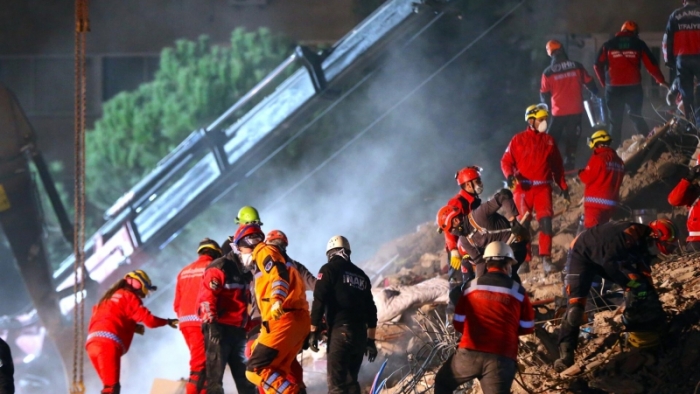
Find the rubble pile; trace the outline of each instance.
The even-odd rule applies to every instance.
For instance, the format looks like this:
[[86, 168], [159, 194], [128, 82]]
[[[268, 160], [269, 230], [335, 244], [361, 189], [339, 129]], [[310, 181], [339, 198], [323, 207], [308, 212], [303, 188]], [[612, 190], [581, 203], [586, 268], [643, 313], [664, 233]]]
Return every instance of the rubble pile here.
[[[519, 370], [512, 391], [518, 393], [693, 393], [700, 380], [700, 254], [676, 256], [655, 266], [653, 275], [665, 309], [669, 315], [668, 332], [664, 335], [658, 348], [640, 350], [629, 345], [621, 321], [621, 311], [613, 297], [607, 303], [588, 311], [590, 322], [582, 327], [582, 336], [576, 356], [576, 364], [562, 374], [556, 373], [550, 366], [558, 356], [557, 342], [558, 312], [553, 300], [562, 294], [561, 274], [543, 275], [536, 257], [531, 264], [531, 272], [521, 276], [535, 306], [538, 324], [535, 334], [522, 337]], [[363, 265], [373, 282], [373, 287], [378, 291], [406, 288], [436, 277], [447, 279], [448, 268], [443, 236], [437, 233], [434, 223], [425, 223], [412, 233], [384, 245], [375, 256]], [[443, 324], [451, 321], [444, 309], [444, 300], [436, 299], [432, 302], [417, 302], [379, 326], [377, 336], [381, 359], [388, 358], [387, 372], [382, 377], [392, 376], [382, 393], [397, 392], [395, 375], [404, 377], [425, 359], [416, 345], [419, 338], [429, 336], [429, 332], [422, 332], [418, 321], [437, 309]], [[653, 155], [638, 141], [627, 141], [627, 145], [635, 144], [641, 149], [629, 157], [647, 156], [635, 165], [636, 171], [625, 176], [621, 192], [621, 208], [617, 218], [632, 219], [632, 209], [640, 209], [634, 204], [641, 199], [645, 208], [656, 209], [659, 215], [669, 217], [683, 224], [686, 211], [671, 208], [664, 199], [644, 199], [651, 188], [664, 191], [673, 187], [659, 170], [667, 163], [687, 166], [688, 156], [672, 149], [666, 144], [665, 149]], [[582, 209], [583, 186], [576, 176], [567, 178], [571, 197], [571, 206], [554, 192], [554, 232], [552, 257], [555, 263], [563, 267], [568, 249], [577, 230]], [[429, 385], [439, 363], [417, 375], [421, 385]], [[461, 393], [481, 393], [476, 383], [462, 388]], [[533, 251], [536, 256], [537, 236], [533, 240]], [[533, 233], [537, 231], [537, 222], [532, 221]], [[372, 382], [364, 382], [368, 388]]]

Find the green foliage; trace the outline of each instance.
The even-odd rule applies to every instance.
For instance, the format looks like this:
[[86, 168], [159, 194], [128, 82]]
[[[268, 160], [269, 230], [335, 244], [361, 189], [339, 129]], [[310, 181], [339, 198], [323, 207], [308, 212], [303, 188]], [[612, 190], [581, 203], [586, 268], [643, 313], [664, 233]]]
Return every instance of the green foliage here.
[[291, 51], [290, 42], [264, 28], [252, 33], [237, 28], [232, 34], [230, 46], [213, 45], [207, 36], [200, 37], [197, 41], [178, 40], [173, 47], [164, 49], [161, 54], [160, 65], [154, 81], [141, 85], [136, 91], [120, 93], [103, 105], [103, 115], [87, 136], [87, 192], [90, 203], [101, 209], [107, 208], [147, 173], [192, 131], [215, 119], [280, 63]]

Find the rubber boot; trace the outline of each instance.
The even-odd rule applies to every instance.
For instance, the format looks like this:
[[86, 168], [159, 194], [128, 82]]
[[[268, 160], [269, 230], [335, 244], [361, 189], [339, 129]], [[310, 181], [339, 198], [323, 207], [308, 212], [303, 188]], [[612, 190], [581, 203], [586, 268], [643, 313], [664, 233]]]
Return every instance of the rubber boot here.
[[541, 256], [542, 263], [543, 269], [545, 276], [547, 276], [551, 273], [556, 271], [556, 266], [553, 264], [550, 256]]
[[530, 268], [529, 261], [524, 261], [526, 262], [523, 262], [517, 271], [517, 274], [520, 275], [530, 273]]
[[571, 344], [564, 342], [559, 345], [560, 358], [555, 361], [553, 367], [558, 372], [562, 372], [570, 367], [574, 364], [574, 350]]

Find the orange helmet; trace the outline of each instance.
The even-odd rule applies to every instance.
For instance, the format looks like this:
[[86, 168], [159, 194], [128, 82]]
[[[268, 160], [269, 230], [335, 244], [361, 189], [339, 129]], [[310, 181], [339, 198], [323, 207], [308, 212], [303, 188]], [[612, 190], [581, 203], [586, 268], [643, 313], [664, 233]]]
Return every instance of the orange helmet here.
[[279, 242], [275, 242], [286, 248], [288, 245], [288, 239], [285, 233], [280, 230], [274, 230], [270, 231], [266, 236], [266, 242], [271, 244], [274, 240]]
[[255, 224], [247, 224], [239, 227], [234, 236], [233, 242], [236, 246], [240, 246], [242, 242], [244, 246], [249, 247], [253, 247], [264, 240], [264, 234], [261, 229], [259, 225]]
[[667, 219], [658, 219], [651, 222], [649, 226], [652, 230], [651, 236], [656, 242], [657, 247], [662, 254], [668, 254], [669, 250], [668, 245], [676, 241], [677, 228], [674, 223]]
[[631, 20], [626, 20], [623, 24], [621, 28], [621, 31], [626, 31], [631, 32], [637, 34], [639, 33], [639, 29], [637, 24], [636, 22]]
[[553, 52], [562, 48], [562, 44], [557, 40], [551, 40], [546, 43], [546, 49], [548, 56], [552, 57]]
[[441, 208], [437, 213], [436, 222], [441, 232], [449, 232], [452, 228], [452, 223], [453, 219], [459, 216], [461, 212], [458, 208], [453, 206], [448, 205]]
[[475, 166], [471, 166], [469, 167], [465, 167], [455, 174], [455, 178], [458, 185], [462, 185], [470, 181], [477, 179], [481, 177], [480, 172], [483, 170], [479, 167]]

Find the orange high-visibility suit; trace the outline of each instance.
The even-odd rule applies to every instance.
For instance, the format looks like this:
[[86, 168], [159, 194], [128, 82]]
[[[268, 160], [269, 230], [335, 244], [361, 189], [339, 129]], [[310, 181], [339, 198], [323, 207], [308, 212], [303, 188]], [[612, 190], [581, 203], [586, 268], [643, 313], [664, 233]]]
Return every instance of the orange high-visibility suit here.
[[[261, 333], [255, 345], [247, 366], [246, 376], [251, 382], [260, 387], [268, 394], [284, 393], [295, 394], [299, 392], [299, 387], [288, 379], [291, 372], [291, 364], [302, 347], [310, 329], [309, 308], [305, 293], [305, 285], [299, 273], [291, 264], [287, 264], [284, 257], [275, 246], [260, 243], [254, 249], [252, 255], [258, 271], [255, 275], [255, 295], [262, 319]], [[279, 301], [285, 313], [277, 320], [273, 319], [272, 306]]]

